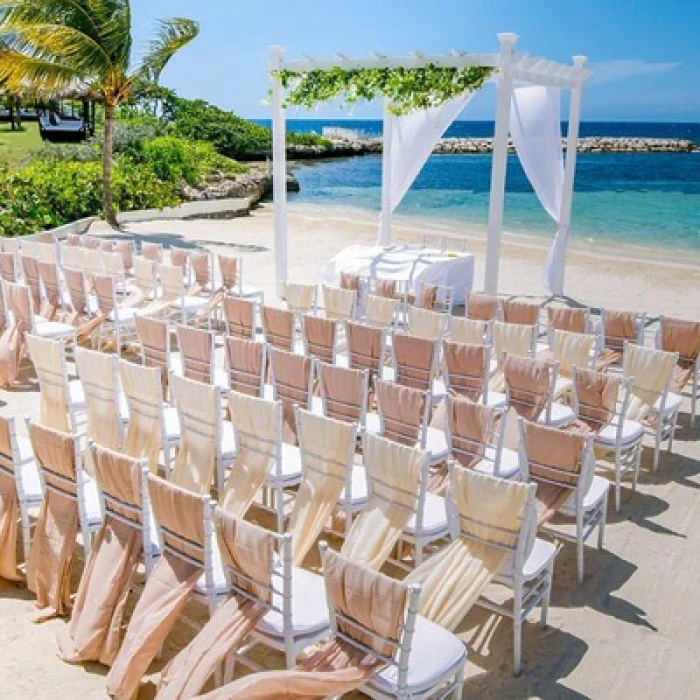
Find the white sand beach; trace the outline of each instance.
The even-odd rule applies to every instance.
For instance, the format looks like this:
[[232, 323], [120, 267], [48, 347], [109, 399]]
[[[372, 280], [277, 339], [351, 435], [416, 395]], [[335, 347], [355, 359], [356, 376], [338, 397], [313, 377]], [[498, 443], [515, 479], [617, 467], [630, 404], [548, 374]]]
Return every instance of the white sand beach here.
[[[580, 587], [576, 581], [575, 546], [562, 542], [555, 569], [549, 628], [541, 629], [535, 612], [524, 628], [524, 671], [518, 679], [512, 676], [512, 627], [509, 620], [474, 609], [460, 627], [459, 634], [469, 648], [465, 697], [494, 698], [658, 698], [692, 698], [698, 695], [700, 675], [695, 644], [700, 623], [700, 610], [695, 597], [700, 571], [700, 423], [692, 430], [685, 405], [672, 454], [663, 453], [658, 473], [652, 474], [649, 443], [644, 451], [639, 488], [634, 495], [626, 485], [620, 515], [610, 507], [603, 551], [587, 546], [585, 582]], [[567, 270], [567, 292], [572, 301], [589, 306], [646, 311], [652, 318], [648, 333], [654, 333], [653, 319], [663, 313], [700, 320], [700, 268], [694, 264], [619, 255], [619, 251], [602, 248], [598, 251], [572, 249]], [[31, 595], [20, 586], [0, 582], [0, 697], [6, 700], [105, 699], [104, 668], [97, 665], [69, 666], [56, 657], [55, 634], [66, 622], [60, 619], [36, 626], [26, 618]], [[273, 245], [271, 205], [264, 205], [251, 216], [232, 220], [158, 221], [127, 226], [128, 233], [172, 245], [201, 246], [215, 251], [232, 245], [245, 259], [245, 280], [263, 287], [269, 301], [273, 296]], [[290, 280], [315, 282], [323, 265], [342, 248], [352, 243], [374, 244], [377, 220], [367, 215], [348, 216], [348, 211], [304, 205], [290, 207]], [[536, 241], [507, 237], [503, 247], [500, 292], [546, 300], [539, 280], [546, 249]], [[36, 412], [38, 393], [31, 374], [25, 386], [0, 392], [0, 413], [18, 418]], [[467, 248], [476, 255], [476, 288], [483, 285], [485, 239], [470, 236]], [[419, 243], [423, 230], [402, 218], [395, 226], [395, 241]], [[165, 646], [164, 662], [182, 646], [190, 633], [180, 624]], [[264, 665], [281, 669], [281, 655], [266, 655]], [[138, 697], [152, 697], [154, 689], [146, 687]], [[93, 232], [108, 232], [96, 226]]]

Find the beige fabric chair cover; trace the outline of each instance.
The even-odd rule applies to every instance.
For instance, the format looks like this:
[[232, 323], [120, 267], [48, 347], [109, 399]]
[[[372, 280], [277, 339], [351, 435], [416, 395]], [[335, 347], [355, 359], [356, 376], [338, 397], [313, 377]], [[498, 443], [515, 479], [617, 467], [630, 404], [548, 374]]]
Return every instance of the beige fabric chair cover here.
[[134, 251], [133, 242], [130, 240], [115, 240], [113, 243], [113, 251], [120, 254], [122, 256], [123, 268], [126, 272], [132, 269], [134, 264]]
[[144, 674], [182, 612], [204, 567], [199, 548], [204, 547], [205, 540], [202, 498], [150, 474], [149, 479], [149, 491], [156, 520], [161, 527], [165, 527], [199, 547], [187, 546], [179, 540], [163, 536], [176, 550], [202, 564], [186, 561], [168, 550], [164, 551], [146, 582], [145, 587], [134, 610], [121, 647], [106, 678], [108, 694], [120, 700], [130, 700], [137, 691]]
[[266, 342], [273, 347], [279, 349], [286, 351], [292, 351], [294, 346], [294, 314], [289, 311], [267, 306], [263, 306], [261, 312], [263, 328]]
[[229, 372], [230, 388], [234, 391], [261, 398], [263, 391], [263, 384], [265, 352], [265, 347], [264, 343], [232, 336], [224, 337], [226, 360]]
[[213, 383], [214, 335], [208, 331], [178, 324], [176, 328], [177, 339], [181, 355], [183, 374], [186, 378], [205, 383]]
[[190, 264], [194, 278], [193, 284], [188, 291], [188, 295], [196, 295], [204, 293], [210, 288], [212, 284], [211, 257], [209, 253], [204, 251], [192, 251], [189, 256]]
[[398, 298], [398, 283], [396, 280], [386, 279], [375, 279], [372, 284], [372, 288], [373, 294], [387, 298], [396, 299]]
[[506, 353], [510, 355], [527, 356], [531, 356], [533, 351], [533, 343], [534, 327], [529, 325], [500, 322], [495, 322], [493, 326], [493, 344], [495, 352], [499, 357]]
[[6, 307], [4, 299], [3, 288], [2, 282], [0, 279], [0, 335], [6, 329], [8, 324], [9, 320], [8, 316], [6, 312]]
[[67, 614], [70, 609], [70, 573], [78, 527], [78, 511], [75, 462], [76, 438], [37, 424], [31, 424], [29, 433], [34, 454], [47, 486], [52, 485], [71, 496], [48, 489], [45, 492], [35, 529], [27, 569], [27, 586], [35, 595], [33, 621], [39, 621]]
[[41, 315], [48, 320], [53, 320], [62, 305], [62, 291], [59, 279], [57, 266], [55, 262], [38, 261], [38, 267], [39, 273], [43, 286], [45, 301], [41, 308]]
[[100, 249], [103, 253], [111, 253], [114, 249], [115, 241], [111, 240], [101, 240], [99, 245]]
[[61, 245], [70, 246], [82, 246], [82, 235], [73, 233], [68, 233], [64, 243]]
[[370, 371], [370, 375], [373, 379], [379, 372], [382, 355], [383, 334], [382, 329], [369, 327], [358, 323], [348, 322], [346, 326], [346, 335], [349, 366], [355, 369], [366, 369]]
[[432, 371], [436, 353], [436, 340], [400, 333], [396, 333], [393, 339], [393, 348], [396, 365], [396, 372], [395, 381], [400, 384], [425, 391], [431, 391]]
[[[16, 490], [15, 478], [0, 470], [0, 579], [12, 581], [18, 581], [23, 580], [17, 569], [17, 550], [19, 507]], [[10, 422], [5, 418], [0, 417], [0, 464], [14, 475], [14, 465], [11, 436]]]
[[586, 441], [585, 435], [575, 432], [565, 431], [524, 420], [522, 430], [523, 446], [527, 457], [531, 482], [537, 483], [536, 506], [539, 526], [549, 521], [571, 496], [580, 479]]
[[119, 388], [116, 356], [79, 347], [75, 351], [76, 368], [84, 389], [86, 405], [86, 435], [100, 445], [117, 451], [121, 449], [123, 439], [121, 418], [117, 409], [118, 405]]
[[229, 395], [229, 411], [234, 429], [236, 433], [237, 447], [236, 457], [231, 469], [231, 473], [220, 500], [220, 505], [226, 512], [239, 517], [243, 517], [252, 503], [258, 491], [262, 487], [272, 470], [278, 456], [278, 450], [281, 406], [277, 403], [231, 391]]
[[383, 434], [386, 438], [407, 446], [415, 446], [420, 438], [421, 428], [425, 414], [426, 394], [420, 390], [390, 382], [379, 380], [377, 384], [377, 397], [379, 412], [382, 418]]
[[455, 630], [474, 605], [498, 572], [511, 552], [515, 551], [522, 526], [534, 498], [535, 486], [482, 475], [455, 465], [450, 480], [450, 493], [460, 517], [460, 537], [439, 553], [427, 559], [404, 580], [406, 584], [421, 584], [420, 614], [451, 631]]
[[233, 290], [238, 283], [238, 258], [235, 257], [218, 254], [217, 258], [221, 275], [222, 283], [223, 288], [227, 290]]
[[7, 282], [3, 282], [3, 294], [7, 308], [13, 315], [12, 324], [7, 327], [0, 336], [0, 386], [11, 386], [16, 382], [25, 350], [25, 337], [32, 327], [32, 309], [30, 288], [26, 286]]
[[[251, 674], [201, 697], [210, 700], [263, 700], [287, 698], [301, 700], [322, 700], [330, 696], [341, 696], [363, 685], [386, 665], [372, 651], [390, 658], [395, 649], [376, 637], [360, 632], [358, 627], [339, 620], [340, 632], [370, 649], [367, 653], [339, 636], [333, 638], [304, 660], [292, 671], [275, 671]], [[399, 582], [363, 567], [329, 550], [324, 560], [324, 574], [329, 602], [337, 612], [397, 644], [400, 639], [408, 602], [408, 589]]]
[[181, 441], [174, 466], [171, 479], [173, 483], [196, 494], [209, 494], [216, 468], [220, 437], [220, 402], [218, 387], [174, 375], [171, 375], [171, 390], [180, 420], [181, 432]]
[[157, 315], [165, 312], [173, 306], [173, 303], [181, 300], [183, 295], [183, 272], [182, 268], [176, 266], [161, 264], [157, 265], [160, 282], [161, 296], [147, 304], [140, 312], [143, 315]]
[[38, 312], [42, 307], [42, 297], [38, 262], [35, 257], [27, 255], [20, 255], [20, 259], [22, 267], [25, 283], [30, 289], [34, 309]]
[[672, 383], [672, 390], [678, 393], [682, 391], [691, 378], [700, 354], [700, 323], [669, 317], [662, 317], [660, 332], [661, 349], [668, 352], [677, 352], [679, 356], [678, 364], [674, 372]]
[[312, 284], [301, 284], [285, 283], [285, 295], [288, 308], [291, 311], [306, 313], [313, 310], [315, 298], [316, 286]]
[[447, 396], [447, 408], [448, 424], [455, 449], [452, 454], [454, 459], [467, 469], [475, 467], [483, 458], [488, 437], [493, 433], [496, 414], [494, 409], [475, 402], [461, 396]]
[[167, 322], [145, 316], [135, 315], [135, 328], [141, 344], [144, 362], [145, 366], [158, 368], [160, 373], [163, 396], [167, 394], [168, 374], [168, 344], [169, 328]]
[[[197, 694], [220, 663], [237, 649], [267, 610], [265, 606], [240, 595], [235, 595], [219, 607], [216, 612], [192, 641], [162, 671], [158, 687], [157, 700], [184, 700]], [[274, 539], [268, 531], [237, 518], [218, 508], [215, 512], [215, 523], [223, 562], [251, 579], [235, 578], [236, 585], [267, 603], [271, 602], [270, 590], [272, 585]]]
[[547, 308], [549, 325], [552, 329], [574, 333], [586, 333], [587, 329], [588, 309], [584, 308], [554, 307]]
[[11, 252], [0, 252], [0, 276], [4, 282], [17, 283], [17, 274], [15, 260], [16, 262], [15, 254]]
[[585, 368], [590, 365], [596, 342], [595, 336], [590, 334], [584, 334], [559, 330], [553, 330], [552, 358], [559, 363], [559, 375], [566, 378], [571, 378], [573, 366]]
[[488, 347], [480, 344], [470, 344], [450, 341], [443, 344], [444, 358], [449, 380], [449, 386], [452, 393], [467, 397], [474, 401], [478, 401], [483, 394], [485, 386], [485, 374], [488, 358]]
[[323, 318], [309, 315], [305, 315], [303, 323], [306, 343], [306, 351], [308, 355], [327, 363], [333, 363], [334, 359], [337, 333], [337, 326], [336, 322]]
[[446, 330], [446, 315], [438, 312], [423, 308], [413, 307], [409, 307], [407, 313], [408, 327], [408, 331], [411, 335], [432, 340], [441, 340], [445, 334]]
[[297, 444], [296, 427], [294, 413], [294, 406], [308, 407], [310, 402], [311, 382], [313, 363], [311, 358], [279, 350], [272, 350], [271, 355], [272, 373], [276, 396], [282, 403], [284, 424], [283, 429], [283, 440], [290, 444]]
[[141, 247], [141, 254], [143, 257], [158, 263], [162, 262], [162, 245], [158, 243], [146, 242], [142, 242]]
[[478, 319], [474, 319], [458, 317], [452, 317], [449, 336], [451, 341], [455, 342], [475, 344], [483, 344], [486, 339], [486, 335], [488, 331], [488, 321], [483, 321]]
[[360, 277], [358, 274], [345, 272], [340, 272], [340, 288], [347, 290], [355, 291], [359, 292], [360, 286]]
[[83, 271], [90, 284], [92, 281], [93, 275], [102, 273], [103, 269], [102, 260], [102, 253], [99, 249], [99, 247], [93, 248], [86, 248], [82, 251], [83, 261]]
[[630, 388], [630, 400], [627, 410], [626, 419], [641, 421], [647, 418], [654, 404], [660, 397], [663, 391], [670, 383], [677, 363], [678, 355], [674, 353], [662, 351], [632, 344], [628, 344], [625, 349], [623, 361], [623, 373], [625, 377], [632, 378], [632, 384]]
[[[134, 524], [128, 524], [109, 514], [97, 535], [80, 582], [69, 624], [62, 628], [57, 635], [58, 657], [69, 663], [96, 661], [108, 666], [112, 664], [118, 652], [121, 640], [121, 627], [131, 583], [142, 548], [142, 533], [140, 519], [127, 509], [120, 509], [119, 513]], [[141, 509], [141, 469], [140, 462], [93, 445], [90, 449], [98, 483], [104, 493], [119, 499], [123, 503]]]
[[123, 453], [133, 458], [146, 460], [152, 472], [158, 474], [159, 458], [163, 440], [161, 420], [163, 395], [160, 369], [156, 367], [146, 367], [121, 360], [119, 367], [121, 382], [129, 408], [129, 421], [124, 441]]
[[427, 469], [430, 453], [393, 442], [370, 434], [365, 434], [363, 446], [364, 461], [368, 479], [371, 483], [371, 497], [366, 507], [354, 521], [346, 538], [341, 551], [342, 555], [366, 567], [378, 570], [383, 565], [414, 514], [418, 499], [419, 484], [423, 470]]
[[436, 307], [439, 289], [438, 285], [423, 283], [422, 282], [420, 294], [418, 300], [418, 306], [424, 309], [432, 310]]
[[625, 345], [625, 341], [632, 343], [637, 343], [638, 319], [638, 313], [605, 309], [604, 347], [598, 359], [598, 366], [602, 367], [618, 363], [622, 360]]
[[503, 318], [506, 323], [521, 324], [521, 325], [534, 326], [538, 323], [540, 308], [538, 304], [511, 299], [503, 302]]
[[325, 316], [328, 320], [339, 321], [350, 320], [353, 316], [357, 299], [357, 291], [325, 286], [324, 284], [323, 289]]
[[296, 566], [301, 565], [336, 508], [350, 477], [357, 435], [356, 425], [319, 416], [305, 410], [300, 410], [297, 415], [299, 423], [298, 432], [302, 463], [302, 480], [295, 498], [289, 528], [292, 535], [293, 558]]
[[189, 255], [189, 250], [179, 247], [171, 246], [169, 250], [170, 250], [170, 264], [181, 268], [186, 266], [188, 261]]
[[398, 307], [398, 301], [392, 298], [375, 295], [368, 295], [366, 304], [365, 323], [369, 325], [381, 328], [385, 328], [391, 325], [395, 318]]
[[134, 284], [143, 292], [147, 294], [154, 292], [156, 269], [156, 262], [140, 255], [133, 257], [133, 262]]
[[609, 423], [616, 411], [621, 383], [620, 378], [609, 373], [577, 367], [574, 377], [574, 387], [578, 400], [578, 412], [577, 419], [594, 432], [598, 432]]
[[75, 269], [64, 267], [63, 272], [66, 283], [71, 305], [73, 317], [71, 321], [75, 326], [79, 320], [89, 316], [88, 300], [86, 293], [86, 282], [82, 271]]
[[28, 352], [40, 384], [40, 405], [39, 422], [46, 427], [65, 432], [70, 431], [69, 414], [70, 409], [67, 394], [68, 386], [68, 378], [65, 360], [65, 348], [62, 342], [29, 334], [27, 338]]
[[85, 266], [85, 253], [86, 249], [83, 247], [70, 247], [62, 246], [61, 250], [62, 266], [64, 270], [67, 268], [83, 271]]
[[255, 305], [253, 301], [248, 300], [228, 295], [223, 298], [223, 310], [228, 329], [230, 335], [250, 340], [254, 339], [255, 333]]
[[346, 368], [324, 363], [318, 363], [317, 371], [320, 393], [325, 401], [326, 414], [330, 417], [338, 420], [359, 422], [362, 416], [363, 404], [365, 397], [365, 375], [363, 370]]
[[466, 317], [470, 319], [489, 321], [495, 320], [498, 314], [500, 302], [497, 296], [493, 295], [474, 292], [470, 292], [467, 297], [466, 310]]
[[102, 256], [105, 273], [114, 276], [121, 276], [125, 274], [124, 259], [120, 252], [103, 252]]
[[85, 235], [83, 240], [84, 246], [87, 250], [99, 250], [100, 244], [101, 242], [99, 238], [92, 236]]
[[551, 381], [551, 366], [549, 362], [511, 355], [507, 355], [503, 367], [505, 382], [509, 390], [510, 406], [518, 415], [526, 420], [536, 421], [546, 405], [549, 396]]

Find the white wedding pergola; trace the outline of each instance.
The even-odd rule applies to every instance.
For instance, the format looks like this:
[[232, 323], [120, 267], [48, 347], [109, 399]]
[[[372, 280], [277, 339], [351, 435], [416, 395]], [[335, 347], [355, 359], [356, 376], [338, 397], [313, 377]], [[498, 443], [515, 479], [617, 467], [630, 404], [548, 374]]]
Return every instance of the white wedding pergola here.
[[[572, 66], [514, 51], [519, 36], [512, 33], [498, 34], [500, 49], [497, 53], [474, 54], [455, 51], [445, 56], [429, 56], [418, 53], [403, 57], [392, 57], [375, 54], [365, 59], [350, 58], [340, 54], [328, 59], [317, 59], [305, 56], [298, 60], [285, 60], [284, 49], [278, 46], [270, 46], [272, 86], [274, 237], [275, 253], [275, 275], [278, 294], [283, 296], [288, 269], [287, 249], [288, 243], [285, 91], [275, 71], [287, 70], [301, 72], [330, 69], [336, 67], [347, 69], [398, 68], [416, 68], [430, 64], [445, 67], [485, 66], [497, 68], [490, 80], [497, 84], [496, 113], [492, 160], [485, 281], [485, 292], [497, 293], [503, 223], [510, 117], [513, 88], [516, 83], [569, 89], [570, 95], [567, 144], [559, 229], [567, 231], [570, 223], [581, 107], [582, 86], [591, 73], [586, 67], [586, 56], [574, 56]], [[391, 214], [388, 193], [388, 163], [390, 158], [391, 140], [385, 138], [383, 155], [382, 201], [378, 245], [389, 245], [391, 241]], [[385, 108], [385, 127], [388, 112]]]

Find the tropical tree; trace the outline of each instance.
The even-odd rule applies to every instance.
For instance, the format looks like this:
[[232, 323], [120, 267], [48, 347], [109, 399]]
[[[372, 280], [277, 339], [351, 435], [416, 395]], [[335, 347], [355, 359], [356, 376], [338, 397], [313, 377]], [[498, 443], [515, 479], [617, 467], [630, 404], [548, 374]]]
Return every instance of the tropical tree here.
[[0, 64], [0, 83], [10, 91], [31, 90], [43, 96], [51, 96], [80, 85], [101, 100], [104, 106], [103, 189], [104, 218], [113, 226], [117, 226], [112, 193], [112, 161], [115, 118], [118, 106], [145, 85], [157, 83], [163, 70], [171, 58], [199, 34], [198, 23], [183, 17], [159, 21], [156, 36], [147, 45], [138, 63], [132, 66], [132, 22], [130, 0], [0, 0], [0, 38], [5, 46]]

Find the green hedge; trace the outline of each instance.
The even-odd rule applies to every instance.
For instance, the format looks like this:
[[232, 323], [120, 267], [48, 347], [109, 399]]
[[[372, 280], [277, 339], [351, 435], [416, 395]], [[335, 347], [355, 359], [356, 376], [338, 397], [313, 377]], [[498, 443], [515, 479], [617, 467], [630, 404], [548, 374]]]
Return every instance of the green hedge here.
[[[47, 162], [37, 161], [20, 170], [10, 171], [0, 171], [0, 236], [15, 236], [31, 234], [43, 229], [52, 228], [85, 217], [99, 214], [102, 206], [102, 171], [100, 162]], [[178, 205], [182, 200], [181, 182], [164, 182], [157, 177], [152, 169], [126, 161], [116, 164], [114, 171], [114, 191], [115, 205], [118, 210], [161, 208]]]

